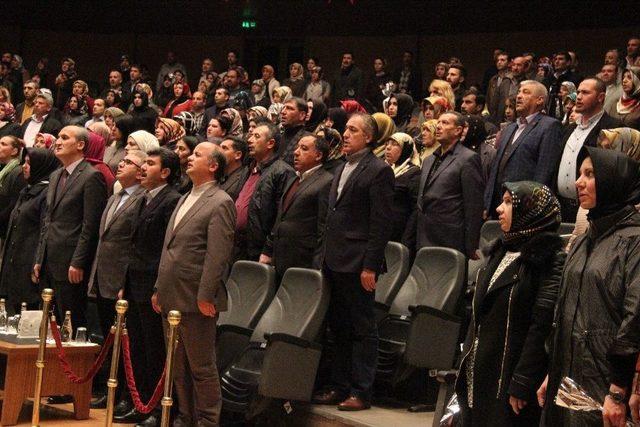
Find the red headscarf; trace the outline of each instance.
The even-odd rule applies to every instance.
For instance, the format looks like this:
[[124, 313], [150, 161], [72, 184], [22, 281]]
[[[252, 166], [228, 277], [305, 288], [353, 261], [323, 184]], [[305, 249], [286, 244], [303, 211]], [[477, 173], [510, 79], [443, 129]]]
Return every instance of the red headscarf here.
[[98, 171], [103, 174], [109, 195], [111, 195], [115, 178], [109, 166], [103, 162], [103, 158], [105, 150], [105, 142], [103, 137], [93, 131], [89, 131], [89, 141], [84, 152], [85, 159]]
[[350, 100], [344, 100], [340, 101], [342, 108], [346, 111], [349, 116], [354, 113], [357, 112], [363, 113], [367, 113], [367, 112], [364, 107], [355, 100], [354, 100], [348, 99]]

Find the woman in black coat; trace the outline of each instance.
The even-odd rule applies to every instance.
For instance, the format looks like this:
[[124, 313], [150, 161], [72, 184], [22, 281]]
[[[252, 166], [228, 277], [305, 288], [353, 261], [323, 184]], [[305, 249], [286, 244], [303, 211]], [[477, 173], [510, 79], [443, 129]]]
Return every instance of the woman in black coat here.
[[465, 344], [464, 355], [456, 385], [465, 426], [539, 426], [540, 410], [537, 404], [536, 391], [544, 379], [547, 360], [544, 343], [551, 331], [554, 309], [565, 259], [562, 240], [557, 232], [561, 220], [559, 202], [547, 187], [535, 182], [523, 181], [504, 184], [503, 202], [497, 209], [503, 234], [492, 246], [488, 254], [488, 263], [478, 273], [473, 304], [473, 316]]
[[4, 136], [0, 138], [0, 240], [5, 238], [10, 215], [18, 199], [19, 193], [26, 184], [22, 174], [22, 170], [20, 166], [20, 155], [24, 145], [24, 141], [14, 136]]
[[46, 209], [46, 198], [50, 174], [61, 165], [51, 150], [39, 148], [28, 148], [24, 157], [23, 170], [28, 185], [21, 191], [16, 205], [11, 214], [6, 241], [4, 247], [0, 280], [0, 294], [7, 296], [7, 311], [19, 312], [21, 303], [26, 301], [29, 308], [34, 309], [38, 307], [40, 299], [39, 286], [31, 282], [31, 274], [33, 266], [33, 255], [36, 251], [40, 234], [41, 222], [44, 217]]

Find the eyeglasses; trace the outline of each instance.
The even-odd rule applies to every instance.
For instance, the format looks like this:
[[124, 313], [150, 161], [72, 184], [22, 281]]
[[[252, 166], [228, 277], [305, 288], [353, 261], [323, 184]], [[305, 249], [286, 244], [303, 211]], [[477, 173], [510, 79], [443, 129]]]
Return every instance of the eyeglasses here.
[[125, 158], [120, 161], [119, 164], [123, 164], [128, 166], [129, 165], [134, 165], [137, 169], [141, 168], [141, 165], [136, 164], [134, 161]]

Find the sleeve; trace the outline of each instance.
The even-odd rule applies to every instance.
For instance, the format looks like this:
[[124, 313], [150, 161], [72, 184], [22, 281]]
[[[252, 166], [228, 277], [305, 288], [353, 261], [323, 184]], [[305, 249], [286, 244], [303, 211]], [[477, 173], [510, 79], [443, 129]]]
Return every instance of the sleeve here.
[[363, 263], [363, 268], [379, 272], [382, 266], [384, 255], [384, 251], [393, 231], [390, 225], [392, 221], [392, 209], [394, 189], [394, 176], [390, 166], [383, 166], [373, 178], [369, 190], [370, 207], [369, 218], [370, 222], [367, 246]]
[[34, 264], [42, 264], [44, 260], [45, 245], [45, 239], [47, 230], [50, 220], [49, 212], [48, 207], [49, 196], [51, 189], [51, 184], [49, 184], [46, 191], [43, 206], [42, 219], [40, 225], [40, 235], [37, 248], [35, 257]]
[[101, 217], [106, 204], [107, 198], [106, 184], [101, 173], [94, 171], [88, 178], [85, 184], [83, 195], [83, 222], [78, 242], [71, 260], [70, 265], [77, 268], [90, 268], [92, 260], [97, 244]]
[[538, 288], [532, 312], [532, 319], [522, 350], [521, 354], [513, 373], [508, 391], [511, 396], [528, 401], [534, 395], [544, 376], [548, 362], [545, 347], [545, 341], [551, 332], [554, 314], [554, 310], [559, 291], [566, 254], [561, 250], [557, 251], [549, 268], [544, 266], [539, 277]]
[[534, 181], [547, 185], [550, 188], [554, 188], [553, 180], [557, 170], [562, 154], [563, 149], [562, 145], [562, 124], [558, 121], [554, 119], [545, 133], [544, 131], [543, 139], [540, 144]]
[[484, 184], [482, 176], [482, 168], [480, 158], [478, 154], [474, 153], [468, 160], [466, 165], [462, 168], [461, 177], [461, 183], [465, 224], [465, 242], [466, 256], [471, 256], [478, 249], [480, 234], [480, 230], [482, 223]]
[[328, 203], [330, 188], [331, 190], [332, 180], [330, 180], [323, 186], [318, 195], [317, 232], [317, 242], [312, 265], [314, 269], [321, 269], [323, 246], [323, 241], [326, 222], [328, 211]]

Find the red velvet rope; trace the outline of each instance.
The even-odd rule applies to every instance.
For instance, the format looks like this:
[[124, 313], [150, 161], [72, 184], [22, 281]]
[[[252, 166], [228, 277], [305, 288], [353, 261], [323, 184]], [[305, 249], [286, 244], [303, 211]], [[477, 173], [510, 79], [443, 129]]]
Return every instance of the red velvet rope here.
[[64, 372], [72, 383], [77, 384], [82, 384], [88, 381], [94, 377], [102, 365], [113, 343], [114, 335], [111, 331], [101, 349], [101, 352], [91, 368], [84, 377], [80, 377], [73, 372], [69, 363], [66, 358], [59, 331], [55, 320], [51, 319], [50, 323], [52, 334], [58, 350], [58, 359]]
[[146, 414], [152, 411], [157, 405], [163, 395], [164, 384], [166, 373], [166, 365], [156, 387], [152, 396], [146, 405], [142, 403], [138, 390], [137, 390], [131, 361], [129, 336], [127, 334], [123, 334], [122, 339], [122, 347], [127, 384], [136, 410], [141, 413]]

